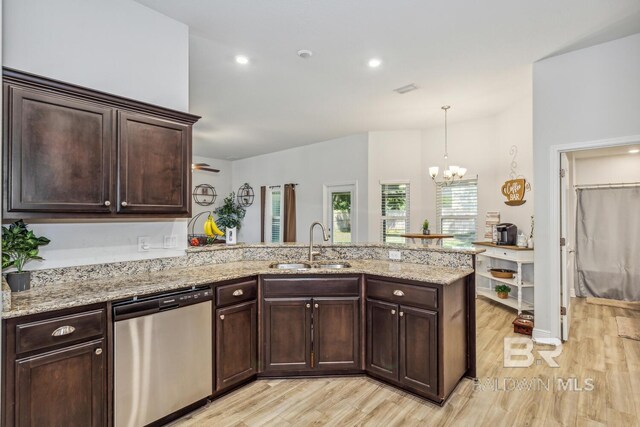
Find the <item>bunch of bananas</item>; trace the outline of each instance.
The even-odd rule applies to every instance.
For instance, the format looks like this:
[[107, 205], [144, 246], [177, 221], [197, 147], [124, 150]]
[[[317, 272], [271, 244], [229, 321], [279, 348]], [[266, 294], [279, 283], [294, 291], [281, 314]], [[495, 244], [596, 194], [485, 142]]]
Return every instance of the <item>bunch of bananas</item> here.
[[204, 230], [205, 234], [209, 237], [221, 236], [225, 234], [217, 227], [217, 226], [212, 216], [210, 214], [204, 224]]

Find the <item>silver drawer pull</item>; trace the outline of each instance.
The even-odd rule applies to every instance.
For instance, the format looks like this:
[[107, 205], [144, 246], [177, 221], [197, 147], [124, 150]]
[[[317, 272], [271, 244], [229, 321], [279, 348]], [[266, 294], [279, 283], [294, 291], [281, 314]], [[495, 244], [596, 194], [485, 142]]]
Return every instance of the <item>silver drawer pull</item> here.
[[237, 297], [238, 296], [242, 296], [244, 292], [243, 291], [242, 289], [238, 289], [234, 291], [232, 295]]
[[404, 316], [404, 312], [400, 311], [399, 314], [400, 317], [403, 317]]
[[224, 320], [225, 316], [223, 315], [221, 315], [219, 316], [221, 320]]
[[101, 348], [97, 348], [95, 351], [96, 356], [97, 355], [101, 355], [103, 351]]
[[395, 315], [396, 311], [397, 310], [392, 309], [391, 312], [392, 315]]
[[401, 296], [400, 297], [405, 295], [403, 291], [399, 290], [394, 290], [393, 293], [393, 295], [397, 296]]
[[74, 332], [75, 331], [75, 327], [67, 325], [66, 326], [62, 326], [54, 330], [51, 335], [54, 336], [61, 336], [68, 335]]

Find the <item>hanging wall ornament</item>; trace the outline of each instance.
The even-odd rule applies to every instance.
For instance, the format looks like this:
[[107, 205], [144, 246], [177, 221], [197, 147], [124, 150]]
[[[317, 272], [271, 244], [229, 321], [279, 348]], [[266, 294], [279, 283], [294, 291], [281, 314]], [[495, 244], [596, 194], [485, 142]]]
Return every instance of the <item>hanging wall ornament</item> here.
[[501, 189], [502, 194], [508, 199], [504, 202], [509, 206], [520, 206], [527, 201], [524, 199], [526, 191], [531, 191], [531, 186], [522, 175], [517, 175], [517, 164], [516, 159], [518, 151], [517, 146], [513, 145], [510, 149], [509, 153], [512, 157], [510, 168], [511, 170], [509, 176], [511, 178], [504, 183]]
[[245, 208], [251, 206], [254, 200], [254, 191], [252, 187], [247, 183], [243, 184], [238, 190], [237, 195], [237, 200], [240, 205]]
[[201, 206], [210, 206], [215, 202], [217, 195], [216, 191], [214, 187], [208, 184], [200, 184], [194, 188], [192, 195], [195, 203]]

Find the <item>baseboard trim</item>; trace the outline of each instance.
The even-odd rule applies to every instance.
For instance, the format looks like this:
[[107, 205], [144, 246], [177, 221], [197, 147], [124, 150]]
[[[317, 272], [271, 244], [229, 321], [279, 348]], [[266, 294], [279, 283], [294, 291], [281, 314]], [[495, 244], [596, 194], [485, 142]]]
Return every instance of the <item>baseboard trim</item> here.
[[551, 331], [534, 328], [532, 334], [532, 338], [536, 343], [543, 344], [556, 345], [558, 338], [552, 336]]

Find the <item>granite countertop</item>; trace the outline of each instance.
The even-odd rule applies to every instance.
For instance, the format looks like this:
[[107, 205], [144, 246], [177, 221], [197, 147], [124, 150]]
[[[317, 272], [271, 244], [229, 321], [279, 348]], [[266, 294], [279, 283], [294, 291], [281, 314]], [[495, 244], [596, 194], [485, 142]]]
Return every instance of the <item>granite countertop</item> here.
[[[445, 248], [438, 246], [428, 246], [421, 243], [414, 244], [410, 243], [381, 243], [377, 242], [365, 243], [338, 243], [330, 244], [315, 242], [313, 248], [383, 248], [391, 250], [427, 250], [432, 252], [468, 254], [472, 255], [485, 252], [484, 249], [472, 247], [456, 248]], [[309, 249], [309, 243], [291, 242], [284, 243], [240, 243], [232, 245], [218, 244], [204, 246], [188, 247], [185, 252], [192, 253], [221, 250], [225, 249], [260, 248], [302, 248]]]
[[11, 307], [2, 313], [2, 318], [9, 318], [91, 304], [128, 298], [143, 295], [257, 275], [336, 274], [360, 274], [364, 273], [394, 278], [421, 281], [447, 285], [474, 272], [473, 268], [455, 268], [416, 264], [374, 260], [349, 261], [352, 267], [347, 269], [329, 269], [315, 268], [311, 270], [281, 270], [269, 268], [272, 261], [242, 261], [211, 265], [170, 269], [162, 271], [100, 280], [73, 282], [44, 286], [11, 295]]

